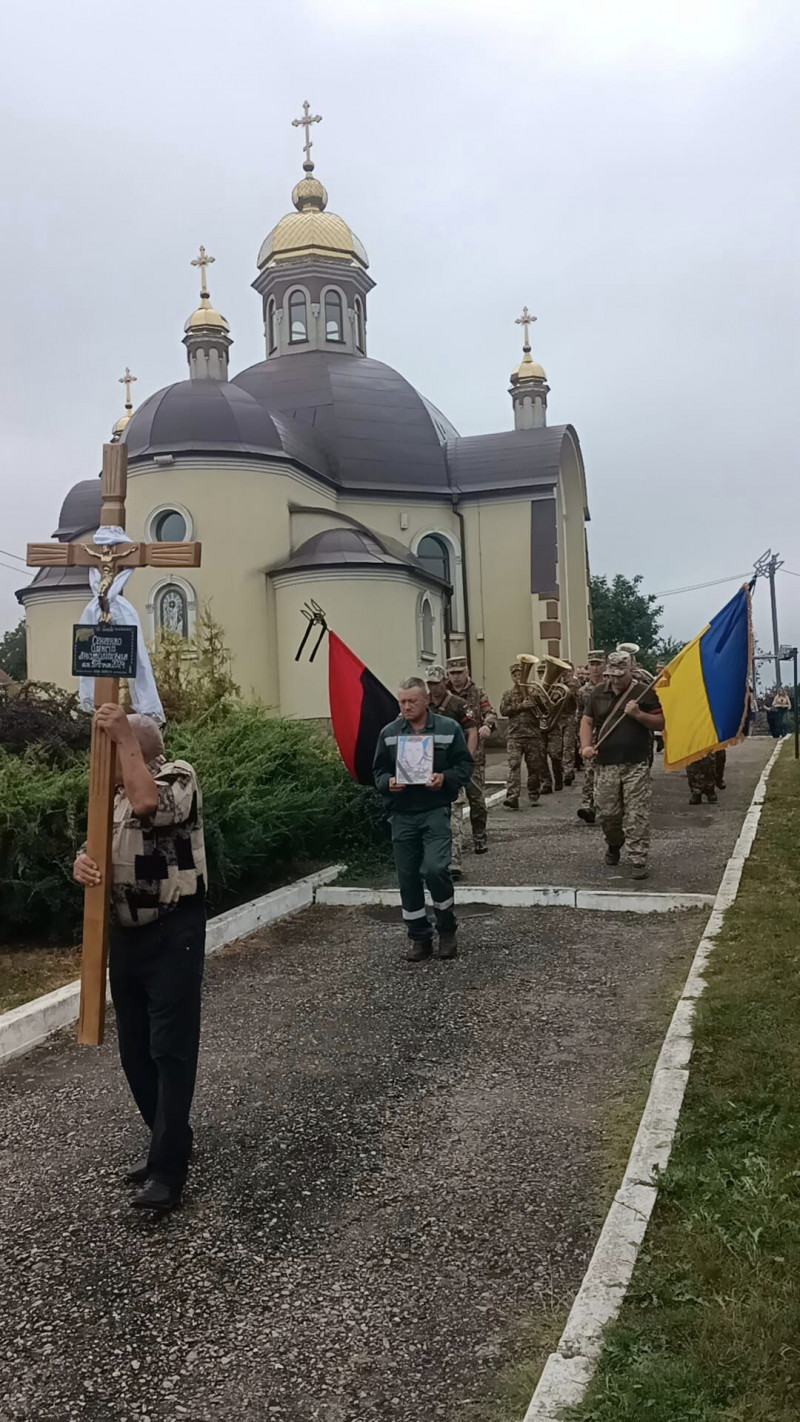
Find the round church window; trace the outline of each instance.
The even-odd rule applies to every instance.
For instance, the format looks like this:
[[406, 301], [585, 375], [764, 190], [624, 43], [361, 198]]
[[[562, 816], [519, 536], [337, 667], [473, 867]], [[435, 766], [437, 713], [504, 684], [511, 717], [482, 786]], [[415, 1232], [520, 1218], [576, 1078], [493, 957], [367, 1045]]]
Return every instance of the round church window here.
[[186, 520], [183, 515], [176, 510], [165, 510], [157, 515], [153, 524], [153, 533], [156, 542], [180, 542], [186, 538], [187, 530]]

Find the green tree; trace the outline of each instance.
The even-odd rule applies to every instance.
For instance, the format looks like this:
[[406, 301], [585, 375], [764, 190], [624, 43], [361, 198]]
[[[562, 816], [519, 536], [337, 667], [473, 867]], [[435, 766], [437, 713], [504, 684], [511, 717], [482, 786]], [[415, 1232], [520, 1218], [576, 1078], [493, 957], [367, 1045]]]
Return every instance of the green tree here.
[[214, 706], [239, 697], [240, 691], [232, 677], [230, 653], [225, 643], [224, 631], [212, 616], [209, 606], [204, 604], [199, 608], [194, 634], [189, 638], [164, 630], [160, 631], [150, 653], [154, 674], [167, 721], [172, 724], [195, 719]]
[[8, 630], [0, 639], [0, 667], [14, 682], [23, 682], [27, 676], [27, 654], [25, 622], [23, 618], [15, 628]]
[[663, 608], [656, 604], [656, 596], [640, 591], [644, 576], [640, 574], [630, 579], [618, 573], [611, 581], [605, 576], [596, 576], [591, 578], [591, 600], [593, 616], [593, 637], [595, 645], [607, 651], [613, 650], [622, 641], [637, 643], [640, 649], [637, 659], [652, 672], [658, 655], [659, 637]]
[[660, 638], [655, 647], [655, 656], [657, 661], [666, 664], [670, 662], [682, 649], [686, 645], [686, 640], [677, 639], [669, 636], [665, 636]]

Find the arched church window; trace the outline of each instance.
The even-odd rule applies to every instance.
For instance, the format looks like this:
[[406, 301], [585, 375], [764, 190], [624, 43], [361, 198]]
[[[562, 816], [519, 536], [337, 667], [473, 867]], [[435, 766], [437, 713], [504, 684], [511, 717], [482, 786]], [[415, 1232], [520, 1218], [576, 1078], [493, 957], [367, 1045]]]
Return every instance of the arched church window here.
[[152, 530], [154, 541], [161, 542], [179, 542], [185, 540], [187, 533], [187, 525], [183, 514], [174, 509], [167, 509], [158, 513], [153, 521]]
[[356, 328], [356, 341], [357, 349], [363, 354], [365, 350], [364, 317], [363, 306], [359, 297], [355, 297], [355, 304]]
[[416, 557], [424, 564], [427, 571], [446, 582], [450, 582], [450, 560], [449, 551], [444, 541], [434, 534], [424, 536], [417, 549]]
[[168, 584], [159, 591], [156, 601], [156, 626], [158, 630], [186, 637], [189, 629], [187, 600], [183, 589], [175, 584]]
[[342, 301], [340, 294], [336, 291], [329, 290], [325, 295], [325, 326], [326, 340], [339, 342], [343, 341], [343, 324]]
[[306, 298], [304, 292], [297, 290], [292, 292], [289, 298], [289, 311], [290, 343], [304, 342], [308, 340], [307, 307]]
[[426, 594], [422, 601], [420, 622], [421, 626], [420, 630], [421, 652], [423, 657], [430, 658], [435, 657], [434, 632], [434, 614], [430, 599]]
[[270, 299], [268, 306], [268, 347], [270, 355], [277, 350], [277, 324], [276, 305], [274, 299]]

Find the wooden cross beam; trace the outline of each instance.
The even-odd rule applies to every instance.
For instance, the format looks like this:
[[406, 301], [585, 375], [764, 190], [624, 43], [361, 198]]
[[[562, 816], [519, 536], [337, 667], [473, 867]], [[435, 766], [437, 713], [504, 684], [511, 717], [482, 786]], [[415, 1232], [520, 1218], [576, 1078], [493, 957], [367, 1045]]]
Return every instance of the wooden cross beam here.
[[[109, 907], [112, 876], [112, 826], [115, 791], [114, 745], [104, 732], [93, 725], [90, 755], [87, 855], [97, 863], [102, 878], [98, 886], [85, 888], [81, 970], [81, 989], [78, 1039], [82, 1044], [101, 1045], [103, 1038], [105, 1015]], [[132, 542], [107, 545], [64, 543], [28, 544], [27, 565], [41, 567], [98, 567], [103, 574], [99, 596], [103, 608], [103, 584], [122, 570], [142, 567], [165, 568], [199, 567], [201, 560], [200, 543], [146, 543]], [[127, 481], [127, 447], [120, 442], [103, 445], [101, 526], [124, 528]], [[119, 701], [119, 678], [95, 678], [95, 708], [106, 703]], [[101, 621], [109, 617], [106, 608], [101, 613]]]

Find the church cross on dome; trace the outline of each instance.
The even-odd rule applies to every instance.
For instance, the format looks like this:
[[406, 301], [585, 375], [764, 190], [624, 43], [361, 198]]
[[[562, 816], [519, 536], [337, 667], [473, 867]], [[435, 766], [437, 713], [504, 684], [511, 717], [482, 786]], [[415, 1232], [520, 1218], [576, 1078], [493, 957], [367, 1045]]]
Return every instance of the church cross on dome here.
[[131, 396], [131, 384], [137, 382], [137, 377], [131, 373], [128, 367], [126, 366], [124, 375], [118, 379], [118, 383], [125, 384], [125, 410], [131, 412], [133, 408]]
[[530, 350], [530, 341], [529, 328], [537, 319], [536, 315], [531, 315], [528, 310], [527, 305], [524, 305], [521, 317], [515, 319], [515, 324], [524, 326], [524, 349]]
[[201, 298], [209, 298], [209, 293], [207, 283], [206, 270], [207, 266], [214, 263], [216, 259], [211, 256], [207, 255], [205, 247], [201, 244], [199, 250], [199, 256], [191, 261], [192, 266], [200, 268], [201, 276]]
[[313, 171], [314, 166], [311, 157], [312, 142], [310, 135], [311, 125], [322, 121], [322, 115], [311, 115], [309, 101], [305, 100], [303, 104], [303, 117], [292, 120], [292, 127], [303, 127], [305, 131], [305, 141], [304, 145], [305, 161], [304, 166], [307, 171]]

